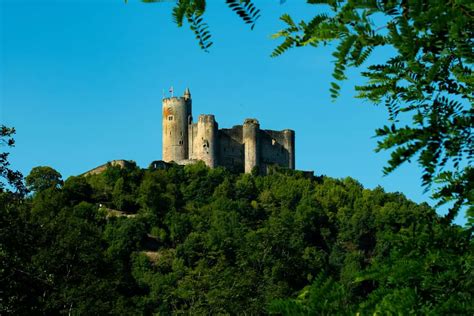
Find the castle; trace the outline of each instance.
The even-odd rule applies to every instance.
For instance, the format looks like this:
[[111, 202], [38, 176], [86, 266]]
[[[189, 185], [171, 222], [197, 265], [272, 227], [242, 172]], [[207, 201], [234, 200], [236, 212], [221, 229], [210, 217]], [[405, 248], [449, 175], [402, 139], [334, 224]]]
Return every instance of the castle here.
[[254, 170], [264, 175], [271, 165], [279, 165], [291, 169], [295, 169], [295, 131], [287, 129], [282, 131], [266, 130], [260, 129], [259, 122], [255, 119], [246, 119], [242, 125], [238, 125], [228, 129], [219, 129], [214, 115], [199, 115], [197, 123], [193, 123], [192, 110], [192, 101], [190, 91], [186, 89], [183, 97], [176, 97], [164, 98], [162, 102], [162, 128], [163, 136], [162, 159], [166, 162], [174, 161], [179, 164], [187, 164], [197, 160], [203, 160], [208, 167], [223, 166], [233, 171], [250, 173]]

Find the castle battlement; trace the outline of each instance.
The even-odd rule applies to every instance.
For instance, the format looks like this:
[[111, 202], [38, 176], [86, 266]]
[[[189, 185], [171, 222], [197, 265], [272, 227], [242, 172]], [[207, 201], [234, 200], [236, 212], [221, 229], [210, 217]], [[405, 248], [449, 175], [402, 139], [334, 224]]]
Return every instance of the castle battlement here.
[[197, 122], [193, 122], [192, 111], [192, 101], [190, 92], [188, 88], [182, 97], [164, 98], [162, 102], [163, 146], [162, 150], [164, 162], [169, 162], [173, 161], [180, 164], [186, 164], [193, 161], [202, 160], [210, 167], [222, 166], [237, 172], [250, 172], [255, 169], [264, 174], [270, 165], [278, 165], [295, 170], [295, 131], [288, 129], [282, 131], [266, 130], [261, 130], [259, 120], [252, 118], [245, 119], [242, 125], [236, 125], [231, 128], [219, 129], [214, 114], [200, 114]]
[[244, 125], [259, 125], [259, 121], [256, 119], [250, 118], [248, 118], [244, 120]]
[[215, 122], [215, 116], [211, 114], [200, 114], [198, 118], [198, 122], [207, 123], [211, 123]]

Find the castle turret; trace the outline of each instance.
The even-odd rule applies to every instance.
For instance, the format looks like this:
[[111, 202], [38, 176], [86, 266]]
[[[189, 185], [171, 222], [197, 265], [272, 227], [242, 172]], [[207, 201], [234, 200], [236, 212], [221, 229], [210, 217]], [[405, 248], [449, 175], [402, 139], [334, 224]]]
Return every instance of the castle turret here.
[[185, 99], [186, 100], [190, 100], [191, 98], [191, 94], [189, 88], [186, 88], [183, 96]]
[[192, 103], [191, 94], [189, 88], [186, 88], [184, 93], [183, 97], [186, 102], [187, 118], [187, 123], [188, 125], [192, 124], [192, 119], [193, 121], [192, 114]]
[[258, 120], [254, 119], [245, 119], [243, 126], [243, 131], [244, 153], [244, 169], [246, 173], [250, 173], [254, 167], [259, 167], [260, 157], [260, 151], [259, 140], [258, 133], [259, 135], [260, 126]]
[[218, 126], [215, 120], [214, 115], [200, 115], [198, 119], [197, 127], [197, 131], [195, 139], [193, 143], [193, 152], [194, 158], [200, 160], [204, 161], [206, 165], [212, 168], [217, 167], [218, 163], [217, 159], [218, 153], [218, 136], [217, 138], [218, 130]]
[[285, 139], [284, 147], [287, 149], [289, 157], [288, 158], [288, 168], [291, 169], [295, 169], [295, 133], [293, 130], [287, 129], [283, 131], [284, 133], [284, 141]]
[[163, 130], [162, 159], [167, 162], [173, 161], [177, 162], [183, 160], [188, 159], [188, 126], [189, 122], [192, 122], [192, 102], [189, 90], [187, 88], [183, 97], [178, 97], [164, 98], [162, 102], [162, 122]]

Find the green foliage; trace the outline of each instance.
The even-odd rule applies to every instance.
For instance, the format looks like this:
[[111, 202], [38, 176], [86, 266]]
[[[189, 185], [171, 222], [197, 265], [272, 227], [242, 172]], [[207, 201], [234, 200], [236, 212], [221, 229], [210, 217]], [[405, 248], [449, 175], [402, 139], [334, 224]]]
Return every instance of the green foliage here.
[[[358, 97], [377, 103], [384, 103], [388, 110], [391, 125], [376, 130], [376, 136], [382, 139], [378, 144], [377, 151], [392, 150], [390, 159], [383, 172], [388, 174], [405, 162], [416, 159], [423, 170], [422, 183], [428, 191], [433, 183], [438, 183], [434, 196], [441, 204], [453, 202], [447, 219], [452, 220], [462, 206], [474, 204], [472, 189], [472, 173], [469, 166], [473, 164], [473, 144], [472, 132], [474, 125], [472, 101], [473, 82], [472, 67], [474, 56], [472, 48], [474, 29], [473, 8], [469, 1], [418, 0], [400, 1], [357, 1], [323, 1], [311, 0], [309, 4], [331, 7], [331, 13], [318, 13], [309, 21], [294, 22], [292, 18], [285, 14], [280, 19], [287, 24], [287, 28], [275, 34], [274, 38], [283, 38], [283, 43], [274, 50], [272, 56], [278, 56], [292, 47], [325, 45], [336, 41], [337, 46], [333, 54], [335, 61], [333, 76], [336, 81], [347, 80], [345, 73], [348, 67], [368, 67], [362, 74], [368, 79], [366, 85], [355, 87], [359, 92]], [[389, 46], [397, 53], [382, 64], [370, 64], [369, 57], [376, 47]], [[330, 90], [333, 99], [339, 95], [340, 85], [333, 81]], [[411, 113], [411, 125], [399, 126], [400, 121], [408, 121]]]
[[269, 308], [270, 313], [273, 313], [285, 315], [312, 315], [316, 314], [321, 315], [347, 315], [354, 314], [346, 300], [346, 290], [342, 284], [334, 282], [331, 278], [322, 274], [311, 284], [313, 285], [304, 288], [295, 300], [276, 300], [272, 302]]
[[253, 3], [249, 0], [226, 0], [227, 6], [238, 15], [246, 24], [250, 24], [252, 31], [254, 27], [256, 22], [256, 21], [260, 16], [260, 10], [255, 7]]
[[[203, 15], [206, 8], [206, 0], [175, 0], [176, 4], [172, 11], [172, 16], [174, 21], [178, 27], [182, 27], [185, 20], [187, 21], [191, 30], [195, 34], [199, 47], [206, 52], [209, 52], [209, 48], [213, 45], [208, 25], [204, 20]], [[255, 6], [251, 0], [226, 0], [227, 6], [240, 17], [242, 21], [250, 26], [252, 31], [255, 26], [256, 22], [260, 16], [260, 10]], [[144, 3], [158, 3], [169, 2], [165, 0], [140, 0]], [[128, 4], [128, 0], [124, 1]]]
[[[27, 191], [23, 183], [23, 176], [20, 172], [10, 169], [10, 163], [8, 160], [9, 152], [0, 152], [0, 192], [9, 191], [11, 187], [16, 193], [20, 195], [24, 195]], [[16, 133], [14, 128], [10, 128], [4, 125], [0, 125], [0, 147], [14, 147], [15, 142], [12, 136]]]
[[23, 203], [10, 192], [2, 192], [0, 195], [0, 284], [2, 284], [0, 292], [0, 314], [7, 314], [26, 315], [35, 310], [40, 298], [43, 281], [35, 276], [35, 267], [28, 263], [31, 257], [30, 252], [35, 241], [36, 236], [35, 225], [29, 222], [25, 210]]
[[[434, 184], [434, 197], [441, 204], [449, 202], [451, 207], [445, 219], [452, 220], [462, 207], [467, 206], [467, 215], [472, 214], [473, 196], [472, 187], [464, 183], [472, 183], [471, 167], [474, 158], [472, 132], [474, 128], [473, 90], [474, 82], [472, 73], [474, 30], [474, 11], [470, 1], [420, 0], [383, 0], [377, 1], [355, 0], [307, 0], [308, 5], [322, 10], [309, 19], [297, 22], [287, 13], [280, 17], [287, 27], [275, 33], [272, 38], [280, 38], [284, 41], [275, 48], [271, 56], [276, 57], [295, 47], [311, 46], [315, 47], [335, 43], [333, 80], [329, 88], [332, 98], [338, 98], [341, 89], [340, 82], [348, 79], [345, 72], [350, 68], [362, 68], [362, 75], [368, 79], [364, 85], [356, 87], [359, 97], [376, 104], [383, 103], [388, 111], [390, 124], [376, 130], [376, 135], [380, 140], [375, 151], [391, 150], [391, 157], [383, 171], [387, 175], [404, 163], [416, 159], [423, 171], [422, 184], [428, 192]], [[181, 26], [186, 16], [192, 30], [196, 33], [200, 47], [207, 51], [211, 44], [205, 44], [210, 37], [201, 17], [205, 10], [206, 1], [179, 0], [172, 12], [177, 26]], [[261, 12], [249, 0], [226, 0], [227, 5], [253, 28]], [[383, 45], [393, 49], [394, 55], [381, 64], [371, 64], [370, 56], [377, 53]], [[405, 126], [399, 122], [409, 122]]]
[[112, 218], [108, 224], [104, 232], [104, 237], [109, 246], [106, 252], [114, 259], [128, 260], [132, 252], [138, 250], [143, 243], [146, 233], [145, 225], [140, 221], [134, 219], [116, 218]]
[[92, 202], [92, 198], [93, 190], [91, 186], [84, 177], [78, 176], [72, 176], [67, 179], [64, 184], [63, 189], [64, 194], [67, 201], [74, 205], [79, 203], [82, 201]]
[[[172, 14], [174, 22], [180, 27], [184, 26], [182, 21], [186, 20], [189, 24], [189, 26], [195, 35], [199, 46], [204, 51], [208, 52], [208, 49], [212, 46], [211, 35], [208, 29], [208, 25], [204, 21], [203, 15], [205, 11], [206, 4], [206, 0], [176, 0], [176, 5], [173, 9]], [[140, 0], [144, 3], [155, 3], [170, 2], [165, 0]], [[129, 1], [125, 0], [125, 4]], [[248, 23], [248, 22], [244, 19]]]
[[47, 189], [56, 188], [60, 187], [63, 183], [61, 174], [52, 168], [47, 166], [39, 166], [41, 167], [36, 167], [32, 169], [30, 173], [25, 179], [28, 190], [38, 193], [43, 191]]
[[325, 177], [309, 179], [294, 171], [274, 169], [271, 175], [233, 174], [221, 168], [209, 169], [202, 163], [184, 166], [175, 165], [166, 170], [142, 170], [133, 165], [122, 168], [110, 165], [103, 173], [68, 178], [62, 186], [50, 186], [22, 199], [12, 192], [0, 192], [0, 282], [3, 286], [0, 292], [0, 314], [164, 314], [259, 314], [314, 315], [391, 313], [396, 314], [473, 314], [472, 275], [473, 254], [472, 229], [464, 229], [441, 220], [429, 206], [416, 204], [397, 193], [387, 194], [380, 187], [369, 191], [351, 178], [338, 180]]

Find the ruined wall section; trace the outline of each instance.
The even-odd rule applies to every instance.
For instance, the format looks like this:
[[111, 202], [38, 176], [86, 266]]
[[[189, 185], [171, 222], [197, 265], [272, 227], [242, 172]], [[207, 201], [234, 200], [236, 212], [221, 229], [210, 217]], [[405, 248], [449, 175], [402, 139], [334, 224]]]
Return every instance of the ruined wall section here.
[[186, 97], [172, 97], [163, 99], [162, 106], [162, 123], [163, 141], [162, 154], [163, 160], [167, 162], [184, 160], [188, 158], [188, 122], [192, 121], [191, 115], [192, 107], [190, 98]]
[[251, 172], [254, 167], [257, 167], [262, 174], [266, 174], [269, 166], [274, 165], [278, 165], [292, 169], [295, 169], [294, 144], [294, 139], [295, 133], [291, 130], [276, 131], [272, 130], [260, 130], [258, 121], [254, 119], [249, 119], [242, 125], [235, 126], [230, 129], [222, 129], [218, 131], [219, 154], [218, 159], [219, 165], [236, 172]]
[[191, 158], [195, 156], [194, 149], [194, 143], [197, 138], [198, 127], [198, 123], [194, 123], [190, 122], [192, 123], [188, 125], [188, 157]]
[[242, 139], [243, 137], [243, 130], [242, 125], [238, 125], [233, 127], [230, 129], [220, 129], [218, 133], [219, 151], [219, 165], [223, 166], [228, 169], [234, 172], [244, 172], [244, 147]]
[[269, 130], [261, 130], [259, 135], [261, 150], [261, 170], [266, 173], [268, 166], [276, 164], [292, 169], [294, 169], [294, 131], [290, 130], [279, 131]]
[[113, 160], [90, 170], [80, 175], [81, 176], [87, 176], [92, 175], [99, 174], [103, 172], [110, 166], [117, 166], [123, 169], [126, 168], [132, 167], [137, 164], [133, 161], [127, 160]]

